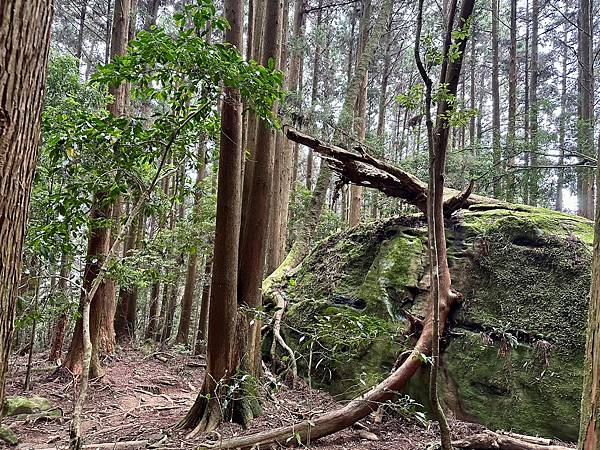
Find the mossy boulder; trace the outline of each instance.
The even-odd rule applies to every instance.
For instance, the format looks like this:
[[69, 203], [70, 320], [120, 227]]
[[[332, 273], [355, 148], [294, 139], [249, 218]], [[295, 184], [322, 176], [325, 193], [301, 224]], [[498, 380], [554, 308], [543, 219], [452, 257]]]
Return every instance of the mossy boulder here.
[[18, 438], [14, 432], [9, 428], [5, 426], [0, 426], [0, 440], [9, 445], [14, 446], [18, 444]]
[[9, 397], [6, 397], [2, 408], [2, 416], [9, 416], [26, 415], [37, 414], [51, 410], [51, 403], [45, 398], [36, 396], [32, 397], [16, 396]]
[[[459, 418], [481, 423], [493, 429], [500, 428], [576, 441], [590, 273], [592, 223], [585, 219], [539, 208], [495, 204], [475, 206], [447, 222], [447, 237], [453, 285], [463, 296], [463, 301], [451, 315], [443, 343], [443, 389], [446, 406]], [[283, 330], [289, 341], [302, 356], [299, 361], [300, 368], [313, 384], [344, 397], [350, 397], [387, 376], [398, 356], [413, 345], [412, 326], [415, 318], [424, 317], [429, 286], [426, 226], [419, 215], [378, 221], [341, 232], [318, 244], [289, 281], [286, 292], [291, 304]], [[425, 402], [427, 384], [417, 379], [409, 388], [410, 394]]]

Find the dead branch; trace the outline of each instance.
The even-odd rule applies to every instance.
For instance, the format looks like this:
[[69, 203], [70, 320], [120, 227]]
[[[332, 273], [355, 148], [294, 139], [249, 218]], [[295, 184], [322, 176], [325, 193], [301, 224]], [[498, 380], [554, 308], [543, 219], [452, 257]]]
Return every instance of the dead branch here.
[[475, 450], [486, 450], [490, 449], [509, 450], [573, 450], [560, 445], [554, 445], [551, 440], [547, 439], [521, 435], [511, 433], [495, 432], [488, 430], [451, 443], [454, 447]]
[[[101, 449], [128, 450], [141, 449], [146, 448], [148, 444], [148, 440], [140, 440], [138, 441], [131, 441], [115, 442], [95, 444], [91, 444], [83, 445], [82, 449]], [[60, 450], [60, 447], [51, 447], [49, 448], [39, 449], [41, 450]]]
[[[391, 197], [400, 198], [425, 213], [427, 208], [427, 184], [412, 174], [386, 162], [369, 155], [362, 147], [357, 147], [355, 152], [327, 143], [288, 126], [285, 131], [288, 139], [311, 148], [325, 160], [332, 170], [338, 174], [343, 179], [358, 185], [376, 189]], [[471, 181], [468, 187], [462, 191], [445, 188], [444, 214], [448, 217], [457, 210], [478, 204], [501, 203], [497, 200], [480, 196], [472, 195], [475, 182]]]

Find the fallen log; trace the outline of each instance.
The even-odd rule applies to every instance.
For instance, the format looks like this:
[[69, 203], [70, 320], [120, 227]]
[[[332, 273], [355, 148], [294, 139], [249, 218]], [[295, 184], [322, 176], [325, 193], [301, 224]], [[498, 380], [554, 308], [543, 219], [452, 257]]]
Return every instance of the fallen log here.
[[[143, 449], [148, 447], [149, 441], [147, 440], [140, 440], [136, 441], [132, 441], [114, 442], [94, 444], [89, 444], [83, 445], [82, 449], [103, 449], [126, 450], [130, 450]], [[38, 449], [40, 450], [59, 450], [63, 447], [50, 447], [48, 448]]]
[[487, 430], [486, 431], [452, 442], [453, 447], [458, 448], [474, 450], [490, 450], [494, 449], [503, 450], [574, 450], [567, 447], [553, 444], [552, 440], [510, 433], [494, 432]]
[[[301, 132], [291, 127], [286, 127], [286, 135], [289, 139], [312, 149], [344, 180], [362, 186], [376, 189], [391, 197], [399, 198], [416, 207], [422, 212], [426, 214], [427, 204], [427, 184], [414, 175], [386, 162], [369, 155], [362, 147], [356, 147], [354, 152], [341, 147], [322, 141], [310, 135]], [[444, 213], [447, 217], [457, 210], [475, 205], [488, 204], [502, 204], [499, 200], [472, 194], [475, 182], [471, 181], [463, 191], [448, 188], [444, 188]]]

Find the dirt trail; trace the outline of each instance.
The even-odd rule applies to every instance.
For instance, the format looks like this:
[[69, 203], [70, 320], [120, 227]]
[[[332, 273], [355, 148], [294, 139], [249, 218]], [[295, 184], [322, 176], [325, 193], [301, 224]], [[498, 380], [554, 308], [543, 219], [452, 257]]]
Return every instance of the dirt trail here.
[[[105, 361], [106, 375], [103, 380], [93, 380], [84, 412], [83, 432], [87, 443], [109, 443], [123, 441], [147, 440], [158, 444], [157, 449], [191, 449], [207, 439], [225, 438], [244, 433], [251, 433], [308, 419], [340, 405], [330, 396], [320, 391], [309, 390], [305, 385], [292, 389], [282, 384], [266, 401], [264, 414], [247, 431], [228, 423], [214, 433], [188, 440], [182, 432], [173, 427], [192, 404], [200, 387], [204, 370], [202, 359], [170, 353], [143, 353], [137, 350], [128, 349], [122, 351], [115, 357]], [[57, 375], [45, 359], [46, 354], [38, 354], [35, 358], [31, 392], [23, 394], [22, 389], [26, 359], [20, 356], [13, 361], [11, 374], [7, 383], [7, 395], [38, 395], [47, 398], [52, 404], [64, 410], [65, 418], [61, 423], [56, 421], [28, 423], [20, 419], [6, 418], [4, 422], [18, 434], [20, 443], [17, 449], [37, 449], [51, 446], [64, 447], [68, 440], [68, 421], [71, 410], [74, 390], [72, 377], [68, 374]], [[434, 424], [427, 429], [397, 417], [385, 417], [382, 423], [374, 424], [372, 416], [357, 427], [343, 431], [313, 444], [313, 448], [339, 450], [360, 449], [383, 450], [404, 450], [423, 449], [437, 438], [437, 430]], [[454, 434], [459, 438], [480, 430], [480, 426], [452, 421]]]

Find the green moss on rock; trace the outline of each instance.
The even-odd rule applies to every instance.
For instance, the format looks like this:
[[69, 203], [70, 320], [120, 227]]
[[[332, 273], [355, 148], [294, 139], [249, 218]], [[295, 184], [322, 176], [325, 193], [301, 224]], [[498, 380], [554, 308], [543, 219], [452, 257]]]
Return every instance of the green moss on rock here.
[[5, 426], [0, 426], [0, 440], [4, 442], [9, 445], [13, 446], [18, 444], [18, 439], [15, 433], [9, 428]]
[[3, 405], [2, 414], [5, 416], [14, 416], [24, 414], [37, 414], [51, 409], [51, 403], [45, 398], [36, 396], [32, 397], [14, 396], [6, 397]]
[[[492, 427], [571, 440], [576, 440], [583, 354], [593, 228], [590, 220], [524, 205], [477, 205], [463, 212], [447, 226], [447, 238], [453, 285], [463, 296], [463, 302], [450, 318], [449, 328], [460, 333], [447, 336], [448, 344], [443, 357], [445, 376], [444, 391], [448, 406], [459, 416]], [[406, 313], [423, 316], [428, 293], [426, 230], [419, 218], [412, 216], [371, 223], [335, 235], [320, 243], [303, 263], [287, 290], [291, 305], [284, 330], [290, 343], [301, 353], [300, 370], [306, 375], [309, 345], [319, 327], [329, 328], [332, 336], [319, 338], [319, 345], [313, 344], [312, 383], [348, 397], [384, 378], [400, 353], [410, 346]], [[426, 399], [426, 383], [413, 383], [411, 394]]]

